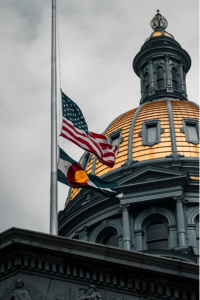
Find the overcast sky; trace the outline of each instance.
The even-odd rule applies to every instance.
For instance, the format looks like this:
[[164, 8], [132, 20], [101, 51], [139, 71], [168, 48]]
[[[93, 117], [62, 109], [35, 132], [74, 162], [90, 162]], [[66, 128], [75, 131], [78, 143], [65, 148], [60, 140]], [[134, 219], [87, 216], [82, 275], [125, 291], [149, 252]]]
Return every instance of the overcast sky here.
[[[156, 0], [59, 0], [57, 4], [59, 40], [60, 45], [61, 85], [63, 91], [80, 107], [88, 124], [89, 130], [100, 134], [114, 118], [123, 113], [138, 106], [140, 98], [140, 82], [132, 68], [132, 62], [134, 57], [139, 51], [146, 38], [152, 33], [150, 22], [158, 8], [168, 21], [167, 31], [173, 34], [175, 38], [189, 54], [192, 60], [192, 66], [187, 76], [187, 85], [188, 99], [194, 102], [198, 102], [199, 36], [199, 15], [198, 0], [170, 0], [166, 1]], [[0, 168], [0, 232], [12, 227], [17, 227], [49, 233], [50, 170], [50, 119], [51, 85], [51, 1], [31, 0], [1, 0], [0, 7], [0, 16], [1, 62], [0, 81], [1, 85], [0, 112], [0, 129], [1, 145]], [[78, 161], [83, 151], [72, 143], [61, 138], [60, 145], [72, 158]], [[68, 193], [68, 188], [58, 182], [58, 210], [62, 210]], [[58, 92], [60, 90], [59, 67], [58, 63]]]

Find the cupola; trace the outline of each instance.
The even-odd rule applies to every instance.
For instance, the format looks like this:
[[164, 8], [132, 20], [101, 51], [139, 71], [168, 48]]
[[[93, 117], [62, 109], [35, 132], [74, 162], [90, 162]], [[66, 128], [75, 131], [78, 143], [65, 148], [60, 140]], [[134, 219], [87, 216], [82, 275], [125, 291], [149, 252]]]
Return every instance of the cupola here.
[[151, 21], [150, 24], [154, 31], [146, 40], [139, 53], [135, 57], [133, 63], [133, 68], [136, 74], [140, 77], [141, 87], [141, 97], [140, 104], [160, 98], [167, 97], [174, 99], [187, 100], [186, 83], [186, 75], [190, 68], [191, 64], [191, 59], [189, 55], [174, 38], [172, 34], [165, 31], [168, 25], [166, 18], [162, 16], [158, 9], [157, 13]]

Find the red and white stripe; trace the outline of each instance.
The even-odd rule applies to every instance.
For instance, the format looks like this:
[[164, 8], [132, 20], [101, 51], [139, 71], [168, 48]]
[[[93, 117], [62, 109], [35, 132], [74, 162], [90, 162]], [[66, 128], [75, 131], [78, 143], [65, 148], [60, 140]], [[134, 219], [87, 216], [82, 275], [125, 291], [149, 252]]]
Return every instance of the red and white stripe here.
[[62, 125], [61, 136], [71, 141], [80, 147], [87, 151], [92, 153], [98, 157], [99, 161], [100, 161], [104, 164], [110, 167], [113, 167], [115, 163], [115, 158], [118, 148], [116, 145], [112, 146], [108, 141], [106, 137], [101, 134], [97, 134], [92, 132], [89, 132], [88, 137], [84, 130], [81, 130], [77, 128], [75, 128], [72, 122], [63, 117], [63, 121]]

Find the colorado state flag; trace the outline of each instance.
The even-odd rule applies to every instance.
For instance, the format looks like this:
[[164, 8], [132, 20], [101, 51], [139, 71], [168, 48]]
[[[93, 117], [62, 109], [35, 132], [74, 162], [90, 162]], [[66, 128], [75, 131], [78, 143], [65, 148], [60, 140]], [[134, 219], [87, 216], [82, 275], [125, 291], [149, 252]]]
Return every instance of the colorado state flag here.
[[117, 197], [121, 197], [124, 195], [119, 191], [115, 191], [110, 188], [118, 187], [118, 184], [114, 182], [107, 182], [94, 175], [90, 174], [86, 174], [86, 173], [80, 164], [75, 161], [70, 157], [60, 148], [60, 154], [58, 164], [58, 181], [62, 182], [62, 183], [74, 188], [85, 188], [92, 189], [98, 191], [104, 195], [108, 197], [117, 196]]

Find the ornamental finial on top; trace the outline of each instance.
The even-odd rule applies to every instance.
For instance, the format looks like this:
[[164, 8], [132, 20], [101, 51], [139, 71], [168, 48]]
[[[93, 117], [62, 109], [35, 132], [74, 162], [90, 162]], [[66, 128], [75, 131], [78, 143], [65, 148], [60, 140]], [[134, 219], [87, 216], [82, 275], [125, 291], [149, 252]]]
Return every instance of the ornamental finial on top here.
[[157, 10], [157, 13], [151, 21], [150, 26], [151, 24], [151, 26], [154, 30], [155, 32], [157, 29], [161, 29], [161, 28], [165, 30], [167, 27], [168, 23], [166, 19], [166, 18], [161, 15], [159, 10]]

